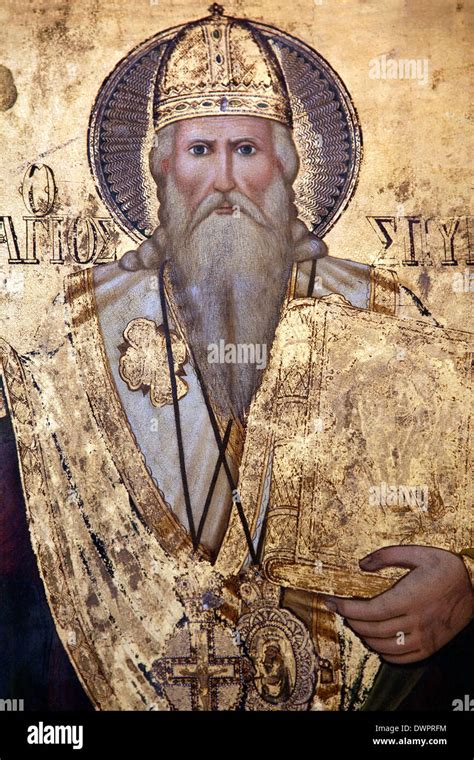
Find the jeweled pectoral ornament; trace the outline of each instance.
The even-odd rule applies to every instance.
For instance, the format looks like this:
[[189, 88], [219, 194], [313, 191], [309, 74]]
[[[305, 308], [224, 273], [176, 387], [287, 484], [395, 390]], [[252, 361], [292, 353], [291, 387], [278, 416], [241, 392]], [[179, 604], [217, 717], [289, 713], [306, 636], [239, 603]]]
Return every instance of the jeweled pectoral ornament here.
[[[178, 578], [175, 591], [185, 610], [168, 639], [162, 656], [153, 663], [150, 675], [157, 688], [163, 691], [172, 709], [205, 711], [214, 710], [302, 711], [308, 709], [315, 690], [318, 666], [314, 644], [305, 625], [288, 610], [279, 606], [281, 589], [263, 579], [258, 570], [253, 567], [238, 579], [231, 580], [229, 585], [219, 573], [208, 575], [204, 583], [188, 575]], [[239, 605], [244, 614], [234, 623]]]
[[288, 610], [279, 606], [281, 588], [263, 579], [258, 570], [250, 570], [241, 583], [239, 593], [245, 608], [249, 611], [241, 616], [237, 625], [246, 655], [252, 661], [253, 670], [248, 675], [248, 690], [245, 708], [249, 710], [261, 710], [298, 711], [307, 710], [315, 690], [317, 675], [317, 656], [313, 642], [305, 625]]
[[174, 633], [169, 637], [164, 656], [153, 663], [152, 676], [164, 692], [172, 709], [205, 711], [214, 710], [235, 710], [241, 701], [244, 681], [242, 674], [244, 660], [235, 630], [223, 617], [217, 617], [216, 612], [222, 604], [220, 593], [222, 580], [216, 573], [206, 589], [190, 576], [178, 579], [176, 591], [185, 609], [185, 615], [176, 625]]
[[[157, 325], [154, 321], [146, 318], [137, 318], [129, 322], [123, 333], [124, 342], [119, 348], [122, 354], [119, 363], [119, 375], [131, 391], [142, 390], [145, 396], [149, 391], [151, 404], [157, 407], [173, 403], [169, 371], [165, 337], [162, 327]], [[180, 399], [187, 393], [188, 385], [182, 378], [184, 371], [183, 366], [187, 360], [187, 353], [184, 341], [175, 333], [171, 332], [170, 337], [172, 344], [174, 367], [174, 371], [176, 378], [177, 395]]]

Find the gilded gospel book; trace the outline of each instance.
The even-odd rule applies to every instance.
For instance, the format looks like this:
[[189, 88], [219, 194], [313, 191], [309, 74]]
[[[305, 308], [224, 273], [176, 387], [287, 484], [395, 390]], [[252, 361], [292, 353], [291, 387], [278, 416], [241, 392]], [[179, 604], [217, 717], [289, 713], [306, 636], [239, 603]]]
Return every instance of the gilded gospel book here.
[[359, 568], [359, 559], [384, 546], [411, 544], [430, 545], [456, 552], [473, 544], [473, 413], [472, 394], [474, 334], [358, 310], [336, 295], [317, 300], [305, 299], [288, 307], [279, 325], [265, 377], [250, 412], [242, 469], [240, 492], [242, 500], [262, 502], [266, 510], [266, 526], [263, 530], [263, 563], [269, 579], [296, 588], [345, 596], [371, 597], [388, 589], [406, 571], [392, 568], [368, 573]]

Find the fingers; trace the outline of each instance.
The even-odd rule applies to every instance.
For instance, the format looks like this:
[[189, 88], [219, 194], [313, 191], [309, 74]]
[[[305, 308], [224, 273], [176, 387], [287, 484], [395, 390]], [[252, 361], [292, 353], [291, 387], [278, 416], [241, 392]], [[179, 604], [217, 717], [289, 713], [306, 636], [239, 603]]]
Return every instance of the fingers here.
[[378, 654], [382, 656], [403, 656], [413, 654], [419, 650], [418, 644], [414, 642], [414, 637], [412, 634], [404, 635], [404, 643], [402, 644], [397, 640], [397, 636], [393, 636], [389, 638], [378, 638], [364, 637], [364, 643]]
[[327, 597], [328, 607], [344, 617], [354, 620], [364, 621], [379, 622], [390, 620], [396, 617], [405, 616], [406, 600], [404, 596], [395, 595], [395, 588], [369, 600], [363, 600], [345, 599], [337, 597]]
[[409, 628], [407, 616], [400, 616], [384, 621], [379, 622], [375, 621], [369, 622], [352, 619], [346, 619], [347, 624], [359, 635], [363, 637], [368, 636], [381, 639], [386, 638], [395, 638], [400, 631]]
[[429, 548], [415, 545], [410, 545], [406, 546], [391, 546], [382, 548], [366, 556], [359, 563], [361, 568], [365, 571], [370, 572], [382, 569], [388, 567], [397, 567], [413, 569], [422, 563], [425, 555]]
[[418, 604], [419, 582], [420, 577], [423, 573], [423, 569], [417, 567], [406, 574], [400, 579], [388, 590], [370, 599], [347, 599], [339, 597], [327, 596], [326, 601], [329, 607], [345, 617], [364, 621], [382, 621], [404, 615]]

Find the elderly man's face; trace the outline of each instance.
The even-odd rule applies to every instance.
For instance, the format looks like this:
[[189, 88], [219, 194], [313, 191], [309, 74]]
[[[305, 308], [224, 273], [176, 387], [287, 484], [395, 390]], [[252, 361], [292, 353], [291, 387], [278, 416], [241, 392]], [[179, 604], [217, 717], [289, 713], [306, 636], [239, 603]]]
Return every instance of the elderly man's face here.
[[260, 117], [234, 116], [224, 115], [183, 120], [174, 124], [172, 148], [160, 159], [161, 171], [157, 179], [157, 193], [160, 204], [159, 213], [162, 233], [165, 237], [170, 276], [179, 311], [186, 324], [189, 341], [209, 393], [223, 414], [233, 413], [243, 417], [263, 371], [256, 363], [218, 364], [209, 362], [209, 348], [220, 343], [264, 347], [268, 355], [291, 271], [291, 222], [295, 213], [291, 183], [279, 158], [284, 154], [271, 122]]
[[[177, 186], [187, 201], [189, 208], [195, 209], [205, 197], [214, 192], [228, 193], [235, 190], [246, 196], [258, 206], [262, 207], [263, 195], [280, 167], [273, 145], [271, 123], [264, 118], [244, 116], [212, 116], [180, 121], [177, 126], [174, 151], [171, 158], [163, 162], [164, 173], [172, 171]], [[230, 202], [225, 201], [213, 213], [221, 215], [233, 213]]]

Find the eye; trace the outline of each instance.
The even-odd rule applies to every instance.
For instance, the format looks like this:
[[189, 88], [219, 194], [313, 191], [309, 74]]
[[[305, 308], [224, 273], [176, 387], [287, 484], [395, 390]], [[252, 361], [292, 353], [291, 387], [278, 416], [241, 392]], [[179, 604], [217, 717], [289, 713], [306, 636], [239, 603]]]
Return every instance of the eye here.
[[206, 155], [209, 151], [209, 149], [207, 145], [203, 144], [197, 144], [192, 146], [189, 150], [194, 156], [201, 156]]
[[244, 156], [248, 156], [252, 155], [256, 153], [256, 149], [253, 145], [246, 143], [248, 144], [243, 144], [239, 146], [238, 146], [237, 150], [239, 154]]

